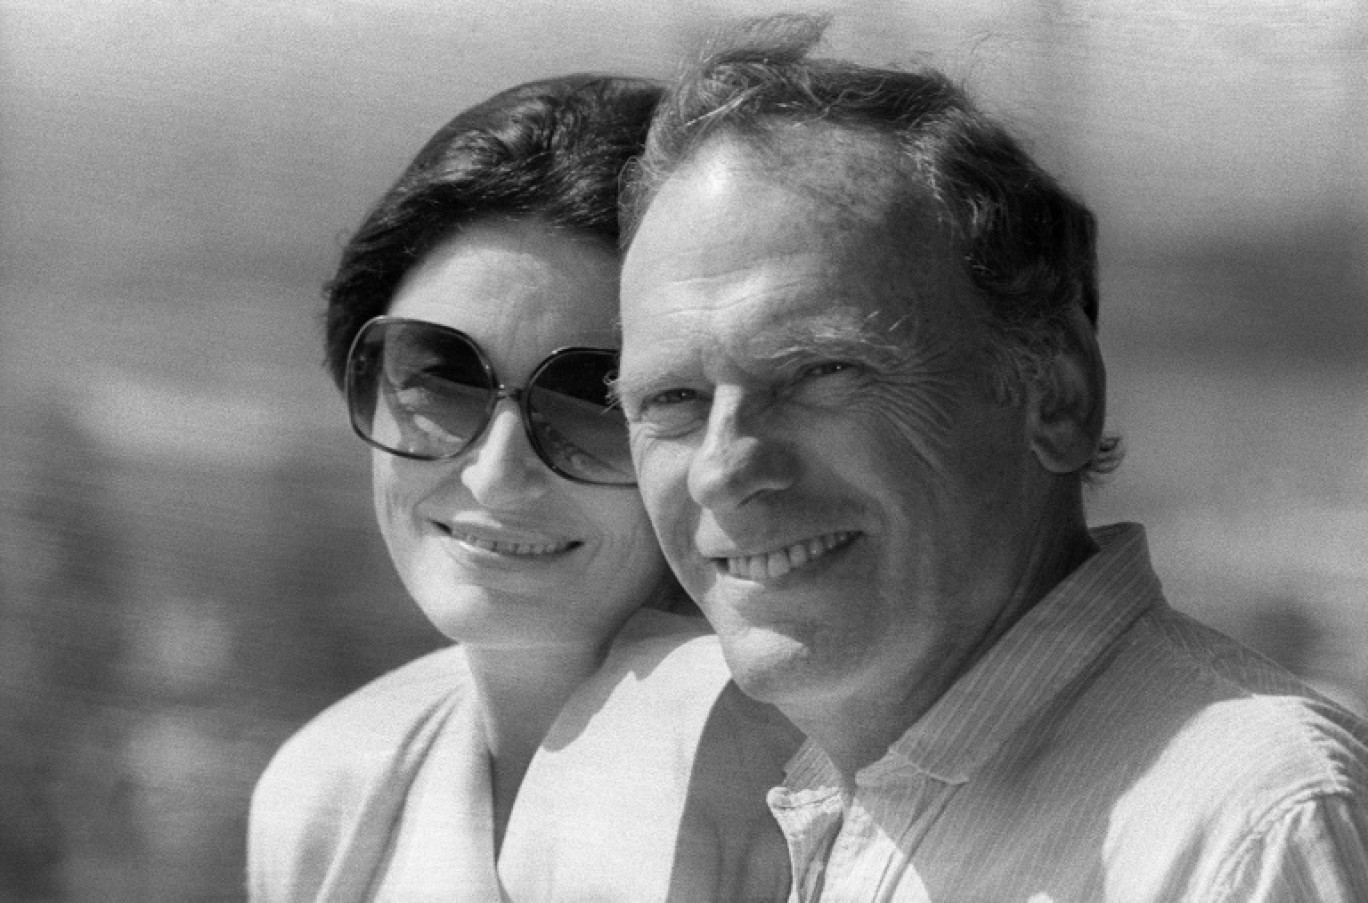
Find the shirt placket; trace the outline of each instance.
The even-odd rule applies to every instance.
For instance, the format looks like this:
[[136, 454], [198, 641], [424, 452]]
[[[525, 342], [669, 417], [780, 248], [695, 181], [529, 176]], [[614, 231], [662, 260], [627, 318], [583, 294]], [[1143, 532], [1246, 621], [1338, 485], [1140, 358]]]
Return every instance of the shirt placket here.
[[870, 776], [871, 780], [861, 782], [855, 794], [847, 798], [836, 835], [830, 846], [821, 893], [811, 899], [825, 903], [896, 901], [900, 903], [923, 903], [929, 899], [911, 861], [912, 854], [940, 806], [935, 801], [938, 794], [951, 789], [939, 782], [901, 767]]
[[860, 794], [856, 793], [847, 803], [827, 859], [826, 877], [820, 895], [813, 899], [821, 901], [858, 900], [875, 901], [889, 855], [888, 840], [878, 829]]
[[777, 788], [770, 793], [769, 803], [772, 814], [783, 832], [788, 850], [792, 880], [788, 903], [810, 903], [819, 899], [826, 869], [827, 855], [842, 826], [843, 805], [840, 792], [834, 788], [796, 791]]

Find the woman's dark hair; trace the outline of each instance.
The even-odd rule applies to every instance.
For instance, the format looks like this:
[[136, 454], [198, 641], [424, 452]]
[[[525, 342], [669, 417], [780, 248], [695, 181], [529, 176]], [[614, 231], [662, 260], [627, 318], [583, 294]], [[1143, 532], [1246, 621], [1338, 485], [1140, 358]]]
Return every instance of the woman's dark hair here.
[[618, 238], [617, 208], [620, 173], [643, 147], [651, 114], [662, 92], [658, 85], [645, 80], [581, 74], [529, 83], [504, 91], [456, 116], [430, 139], [391, 189], [387, 191], [346, 244], [335, 277], [326, 285], [325, 345], [327, 366], [336, 385], [343, 386], [347, 354], [354, 336], [366, 320], [384, 313], [404, 276], [435, 247], [467, 223], [490, 216], [536, 217], [553, 226], [597, 237], [616, 249]]

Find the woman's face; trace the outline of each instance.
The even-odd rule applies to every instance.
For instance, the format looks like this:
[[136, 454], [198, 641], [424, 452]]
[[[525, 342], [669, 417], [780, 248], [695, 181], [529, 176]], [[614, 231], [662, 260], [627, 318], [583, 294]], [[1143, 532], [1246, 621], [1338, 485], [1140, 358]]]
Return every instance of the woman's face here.
[[[666, 569], [637, 491], [573, 483], [549, 470], [530, 445], [514, 401], [501, 400], [485, 433], [455, 460], [409, 461], [376, 449], [372, 459], [375, 508], [380, 528], [402, 581], [427, 616], [448, 638], [472, 645], [538, 645], [603, 641], [612, 635], [629, 614], [651, 598], [665, 579]], [[554, 230], [536, 220], [500, 219], [476, 222], [430, 252], [402, 281], [387, 314], [452, 326], [477, 341], [504, 384], [523, 387], [534, 368], [552, 351], [566, 346], [617, 347], [618, 257], [608, 244]]]

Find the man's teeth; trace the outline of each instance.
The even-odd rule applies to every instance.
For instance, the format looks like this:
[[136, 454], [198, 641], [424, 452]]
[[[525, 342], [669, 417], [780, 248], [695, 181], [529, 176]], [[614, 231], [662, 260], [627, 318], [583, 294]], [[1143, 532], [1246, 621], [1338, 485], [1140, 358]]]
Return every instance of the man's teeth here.
[[851, 532], [839, 532], [802, 541], [773, 552], [725, 559], [727, 571], [731, 576], [759, 581], [776, 579], [847, 543], [855, 534]]
[[494, 541], [466, 534], [455, 534], [462, 542], [480, 549], [498, 554], [514, 556], [537, 556], [554, 554], [565, 551], [574, 544], [569, 542], [548, 544], [516, 543]]

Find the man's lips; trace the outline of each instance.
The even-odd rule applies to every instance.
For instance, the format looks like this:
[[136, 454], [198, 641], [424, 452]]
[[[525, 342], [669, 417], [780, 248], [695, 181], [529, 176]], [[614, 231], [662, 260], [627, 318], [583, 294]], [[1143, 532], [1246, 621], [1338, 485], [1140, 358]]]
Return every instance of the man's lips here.
[[852, 531], [841, 531], [799, 541], [773, 551], [743, 556], [713, 558], [714, 563], [732, 577], [759, 582], [775, 580], [818, 559], [848, 544], [859, 534]]

